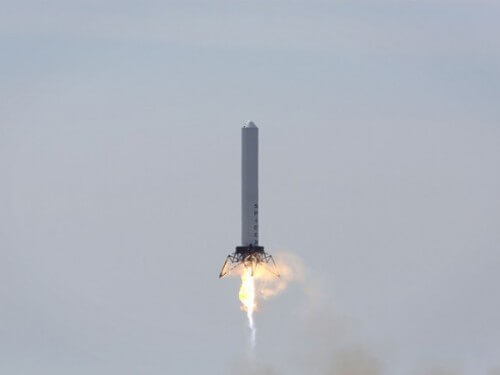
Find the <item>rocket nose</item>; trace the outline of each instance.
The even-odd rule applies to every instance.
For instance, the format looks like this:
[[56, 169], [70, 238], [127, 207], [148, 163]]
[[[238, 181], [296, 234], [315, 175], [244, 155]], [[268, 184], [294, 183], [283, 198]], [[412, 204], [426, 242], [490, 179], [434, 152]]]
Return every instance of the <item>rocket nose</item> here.
[[246, 122], [244, 126], [244, 127], [249, 128], [257, 128], [257, 127], [254, 122], [249, 120], [249, 121]]

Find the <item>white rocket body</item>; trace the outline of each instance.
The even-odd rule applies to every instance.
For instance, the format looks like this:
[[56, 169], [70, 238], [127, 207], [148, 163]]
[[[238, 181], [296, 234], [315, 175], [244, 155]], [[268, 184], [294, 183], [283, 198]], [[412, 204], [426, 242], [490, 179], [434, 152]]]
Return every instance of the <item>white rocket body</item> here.
[[241, 244], [243, 246], [258, 246], [259, 235], [258, 228], [258, 137], [258, 129], [253, 122], [248, 122], [242, 129], [242, 174], [241, 178], [242, 182], [242, 197]]
[[279, 273], [276, 267], [273, 257], [265, 252], [264, 247], [259, 246], [258, 215], [259, 210], [258, 199], [258, 129], [254, 123], [250, 121], [242, 128], [242, 174], [241, 178], [242, 184], [242, 231], [241, 246], [236, 246], [235, 252], [228, 255], [220, 272], [219, 277], [223, 277], [240, 265], [251, 268], [251, 274], [254, 275], [255, 267], [262, 267], [279, 278]]

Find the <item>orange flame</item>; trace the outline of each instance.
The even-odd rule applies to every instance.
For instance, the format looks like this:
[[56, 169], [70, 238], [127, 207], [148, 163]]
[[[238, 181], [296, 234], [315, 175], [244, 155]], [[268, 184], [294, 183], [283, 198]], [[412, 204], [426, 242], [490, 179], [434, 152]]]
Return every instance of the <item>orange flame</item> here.
[[239, 293], [239, 298], [243, 305], [243, 309], [248, 312], [253, 312], [256, 306], [255, 299], [255, 283], [254, 278], [252, 275], [252, 269], [249, 267], [245, 267], [241, 275], [242, 282]]
[[249, 327], [252, 332], [252, 345], [255, 345], [255, 328], [253, 320], [253, 313], [256, 309], [255, 290], [255, 281], [253, 276], [251, 267], [245, 267], [241, 273], [241, 277], [242, 283], [239, 292], [239, 298], [242, 304], [243, 304], [242, 308], [246, 311], [249, 323]]
[[277, 261], [280, 267], [279, 270], [280, 277], [278, 277], [264, 265], [249, 262], [244, 264], [240, 274], [242, 283], [239, 292], [239, 298], [242, 304], [242, 310], [246, 311], [248, 319], [249, 328], [251, 329], [251, 344], [255, 347], [255, 340], [256, 330], [253, 318], [253, 314], [257, 309], [257, 298], [267, 299], [275, 296], [285, 290], [288, 284], [294, 281], [302, 281], [304, 277], [302, 266], [300, 259], [290, 254], [282, 253], [277, 255]]

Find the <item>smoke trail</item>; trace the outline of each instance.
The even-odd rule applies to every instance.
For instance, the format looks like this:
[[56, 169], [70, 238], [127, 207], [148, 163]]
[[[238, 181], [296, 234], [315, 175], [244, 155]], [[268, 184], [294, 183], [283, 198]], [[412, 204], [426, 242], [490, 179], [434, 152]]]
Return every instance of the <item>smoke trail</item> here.
[[[357, 320], [341, 314], [333, 307], [327, 298], [328, 294], [317, 276], [309, 273], [298, 257], [287, 253], [282, 253], [275, 256], [281, 277], [277, 278], [263, 267], [258, 267], [252, 277], [250, 268], [244, 268], [241, 274], [242, 284], [240, 290], [240, 299], [247, 314], [249, 327], [251, 331], [251, 348], [255, 347], [256, 330], [252, 313], [257, 310], [256, 298], [265, 299], [273, 297], [284, 291], [292, 283], [297, 282], [307, 301], [297, 301], [297, 322], [288, 328], [288, 332], [293, 332], [295, 339], [286, 343], [293, 345], [289, 349], [288, 357], [294, 360], [287, 363], [285, 368], [280, 368], [280, 363], [261, 363], [254, 356], [254, 350], [246, 360], [236, 361], [231, 371], [231, 375], [278, 375], [289, 374], [291, 370], [300, 373], [327, 375], [387, 375], [395, 373], [391, 368], [391, 364], [380, 357], [376, 346], [359, 337], [359, 324]], [[424, 364], [417, 365], [406, 374], [417, 375], [458, 375], [467, 374], [457, 367], [435, 365], [430, 368]], [[500, 367], [495, 367], [483, 375], [500, 375]]]
[[292, 254], [281, 252], [277, 252], [274, 257], [276, 261], [278, 271], [280, 276], [278, 277], [274, 274], [264, 267], [257, 267], [255, 274], [257, 294], [264, 299], [269, 299], [283, 292], [291, 282], [300, 282], [304, 283], [304, 270], [301, 260], [296, 256]]

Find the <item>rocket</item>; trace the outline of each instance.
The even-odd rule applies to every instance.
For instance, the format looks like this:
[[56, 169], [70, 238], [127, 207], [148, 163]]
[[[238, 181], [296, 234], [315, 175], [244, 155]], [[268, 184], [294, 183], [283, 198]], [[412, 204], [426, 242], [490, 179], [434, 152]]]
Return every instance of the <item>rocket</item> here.
[[241, 210], [241, 246], [237, 246], [234, 253], [228, 255], [219, 276], [221, 278], [226, 275], [239, 266], [250, 267], [252, 271], [252, 277], [257, 267], [261, 266], [265, 268], [274, 275], [279, 276], [273, 257], [264, 251], [264, 247], [259, 245], [259, 226], [258, 215], [259, 211], [258, 196], [258, 141], [259, 131], [256, 125], [252, 121], [248, 121], [242, 128], [241, 133], [242, 150], [241, 157], [241, 191], [242, 195]]

